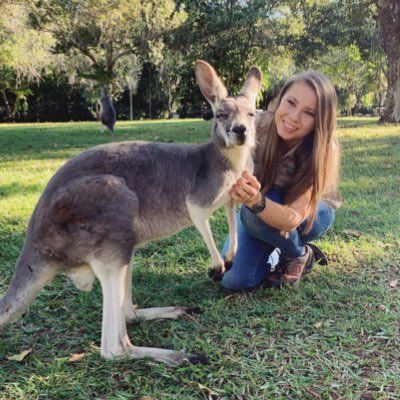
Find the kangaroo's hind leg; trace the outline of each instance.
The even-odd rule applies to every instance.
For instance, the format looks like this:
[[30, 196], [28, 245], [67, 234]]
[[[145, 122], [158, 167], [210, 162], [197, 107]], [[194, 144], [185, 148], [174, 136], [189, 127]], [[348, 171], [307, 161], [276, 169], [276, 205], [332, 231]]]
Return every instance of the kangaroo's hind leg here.
[[136, 305], [133, 304], [132, 299], [132, 267], [130, 264], [127, 269], [125, 280], [125, 288], [123, 309], [126, 321], [134, 321], [140, 319], [148, 320], [161, 319], [176, 319], [201, 312], [200, 307], [181, 307], [177, 306], [163, 307], [156, 307], [144, 309], [138, 309]]
[[144, 309], [139, 309], [132, 303], [132, 265], [129, 265], [126, 275], [125, 280], [124, 307], [124, 312], [126, 320], [129, 321], [141, 319], [147, 320], [160, 319], [178, 319], [178, 318], [200, 313], [201, 309], [198, 307], [182, 307], [178, 306], [162, 307], [156, 307]]
[[127, 335], [124, 310], [125, 282], [126, 275], [128, 271], [129, 266], [119, 262], [115, 262], [106, 263], [99, 259], [95, 259], [89, 262], [95, 274], [101, 283], [103, 298], [102, 338], [101, 339], [101, 355], [105, 358], [112, 358], [121, 356], [127, 354], [131, 351], [132, 346]]
[[131, 264], [129, 264], [127, 272], [125, 278], [125, 283], [124, 304], [124, 312], [126, 320], [127, 321], [129, 321], [135, 319], [135, 312], [136, 306], [133, 304], [132, 299], [132, 272], [133, 268]]
[[126, 303], [126, 282], [127, 274], [130, 270], [129, 264], [115, 261], [109, 262], [105, 262], [101, 259], [92, 259], [90, 264], [99, 280], [103, 291], [103, 316], [102, 325], [101, 354], [104, 358], [111, 359], [121, 357], [140, 358], [147, 357], [173, 365], [178, 365], [185, 361], [193, 363], [206, 363], [205, 357], [188, 354], [183, 351], [178, 351], [144, 347], [137, 347], [132, 345], [127, 335], [125, 307]]

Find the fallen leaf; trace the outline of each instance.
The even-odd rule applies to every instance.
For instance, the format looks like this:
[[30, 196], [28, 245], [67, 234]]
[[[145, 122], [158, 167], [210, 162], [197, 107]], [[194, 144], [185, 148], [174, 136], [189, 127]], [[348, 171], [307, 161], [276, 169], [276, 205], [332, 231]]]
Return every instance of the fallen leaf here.
[[356, 237], [360, 237], [363, 236], [363, 233], [357, 230], [353, 229], [346, 229], [348, 230], [344, 230], [343, 232], [348, 235]]
[[396, 279], [394, 280], [393, 280], [389, 283], [389, 287], [394, 288], [396, 288], [398, 284], [398, 280]]
[[383, 311], [387, 310], [386, 309], [386, 306], [382, 304], [381, 304], [377, 306], [378, 310]]
[[20, 362], [23, 361], [26, 356], [32, 352], [32, 348], [25, 350], [20, 353], [19, 354], [7, 357], [8, 360], [12, 361], [16, 361]]
[[226, 296], [225, 295], [224, 300], [229, 301], [235, 300], [237, 298], [237, 294], [230, 294]]
[[69, 361], [74, 362], [79, 361], [84, 357], [86, 353], [80, 353], [72, 355], [69, 359]]
[[204, 385], [198, 382], [194, 381], [188, 381], [190, 380], [186, 381], [190, 386], [201, 391], [203, 393], [210, 399], [219, 398], [220, 395], [211, 389]]
[[323, 323], [324, 322], [320, 321], [316, 323], [315, 322], [314, 326], [316, 329], [320, 329], [322, 326]]
[[386, 169], [389, 169], [393, 167], [393, 164], [389, 163], [384, 166]]
[[148, 396], [144, 396], [140, 397], [140, 400], [157, 400], [155, 398]]

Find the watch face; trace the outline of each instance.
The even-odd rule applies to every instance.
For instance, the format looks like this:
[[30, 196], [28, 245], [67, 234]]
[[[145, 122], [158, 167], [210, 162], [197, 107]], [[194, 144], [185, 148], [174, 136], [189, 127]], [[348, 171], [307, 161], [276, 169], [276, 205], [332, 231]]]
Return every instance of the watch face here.
[[262, 204], [258, 204], [252, 207], [252, 212], [254, 213], [258, 213], [262, 211], [265, 207], [265, 205], [263, 202]]
[[254, 205], [250, 208], [249, 209], [252, 213], [257, 214], [261, 212], [265, 209], [266, 201], [264, 196], [260, 202]]

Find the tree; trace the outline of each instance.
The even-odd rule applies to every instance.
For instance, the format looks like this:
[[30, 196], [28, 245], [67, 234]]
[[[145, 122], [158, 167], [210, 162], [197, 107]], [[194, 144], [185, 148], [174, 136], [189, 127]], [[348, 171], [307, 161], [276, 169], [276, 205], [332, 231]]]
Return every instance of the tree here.
[[[286, 0], [177, 0], [177, 5], [184, 4], [188, 17], [168, 43], [169, 47], [183, 55], [185, 65], [181, 70], [182, 78], [179, 91], [184, 99], [179, 110], [182, 116], [198, 116], [201, 112], [199, 105], [203, 100], [193, 78], [193, 62], [200, 58], [208, 61], [213, 64], [224, 81], [232, 91], [238, 90], [243, 84], [242, 80], [251, 66], [256, 64], [261, 67], [264, 73], [264, 85], [271, 85], [281, 83], [282, 72], [277, 70], [276, 65], [288, 66], [287, 71], [292, 70], [292, 58], [285, 46], [289, 33], [296, 29], [297, 20], [287, 18], [287, 12], [292, 1]], [[279, 62], [284, 59], [284, 63]]]
[[134, 55], [141, 56], [168, 31], [175, 28], [184, 18], [184, 10], [178, 10], [174, 13], [175, 5], [174, 0], [73, 0], [69, 1], [61, 0], [32, 0], [34, 4], [34, 11], [31, 16], [33, 25], [38, 29], [52, 32], [57, 41], [56, 51], [73, 57], [79, 55], [84, 57], [88, 63], [89, 71], [80, 71], [80, 76], [98, 81], [102, 84], [111, 82], [115, 77], [116, 67], [119, 61], [126, 57]]
[[[400, 118], [400, 0], [321, 0], [305, 0], [298, 2], [293, 2], [292, 12], [302, 17], [305, 27], [301, 33], [290, 40], [289, 47], [295, 54], [297, 65], [307, 65], [312, 57], [316, 59], [326, 56], [326, 49], [332, 52], [332, 48], [343, 49], [356, 45], [360, 51], [362, 61], [369, 67], [364, 69], [362, 79], [370, 82], [364, 84], [365, 93], [357, 93], [364, 96], [368, 93], [375, 92], [375, 104], [379, 109], [382, 103], [382, 93], [387, 91], [385, 111], [382, 120], [386, 122], [398, 122]], [[376, 46], [380, 35], [380, 43], [383, 51]], [[346, 100], [347, 104], [354, 103], [354, 96], [351, 96], [352, 101]], [[386, 62], [382, 63], [382, 55], [386, 56]], [[386, 80], [382, 74], [386, 74]]]
[[[381, 97], [383, 80], [381, 76], [382, 70], [386, 76], [387, 86], [385, 110], [381, 120], [384, 122], [400, 122], [400, 0], [338, 0], [338, 5], [344, 12], [347, 28], [349, 31], [349, 37], [357, 44], [362, 52], [368, 57], [370, 61], [375, 61], [376, 73], [374, 78], [376, 85], [375, 92]], [[367, 54], [374, 39], [370, 34], [376, 35], [376, 30], [371, 28], [371, 22], [374, 18], [377, 22], [376, 27], [379, 28], [379, 34], [380, 44], [386, 57], [386, 65], [381, 65], [381, 56], [375, 52], [373, 55]]]
[[351, 45], [346, 48], [334, 47], [329, 48], [322, 56], [314, 60], [309, 60], [309, 66], [322, 72], [328, 76], [334, 85], [338, 93], [339, 105], [339, 109], [347, 115], [351, 115], [353, 109], [362, 96], [367, 74], [367, 64], [362, 58], [359, 48], [355, 45]]
[[381, 120], [384, 122], [400, 122], [400, 0], [376, 0], [377, 10], [377, 18], [379, 23], [381, 35], [381, 44], [387, 58], [387, 80], [388, 84], [385, 110]]
[[50, 34], [40, 34], [28, 27], [27, 20], [29, 9], [25, 4], [9, 3], [5, 2], [2, 6], [0, 20], [0, 112], [6, 119], [10, 120], [15, 118], [18, 112], [22, 111], [26, 111], [27, 104], [27, 97], [31, 93], [28, 87], [29, 83], [35, 80], [39, 80], [43, 71], [52, 61], [51, 47], [54, 42]]
[[170, 50], [165, 50], [163, 60], [158, 66], [159, 74], [159, 78], [161, 83], [165, 89], [167, 98], [168, 118], [172, 118], [174, 113], [174, 105], [178, 87], [181, 81], [182, 75], [182, 69], [185, 65], [183, 59], [182, 53], [177, 53]]

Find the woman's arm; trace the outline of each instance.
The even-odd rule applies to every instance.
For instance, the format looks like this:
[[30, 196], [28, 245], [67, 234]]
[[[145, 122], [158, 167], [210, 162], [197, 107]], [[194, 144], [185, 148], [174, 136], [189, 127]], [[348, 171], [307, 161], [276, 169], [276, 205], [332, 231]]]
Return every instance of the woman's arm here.
[[[257, 215], [261, 220], [270, 226], [281, 231], [289, 232], [296, 228], [306, 219], [310, 212], [309, 206], [311, 195], [311, 189], [289, 204], [282, 205], [267, 198], [265, 209]], [[260, 191], [261, 185], [255, 177], [245, 171], [233, 187], [230, 193], [232, 198], [236, 201], [240, 202], [250, 208], [262, 200]]]

